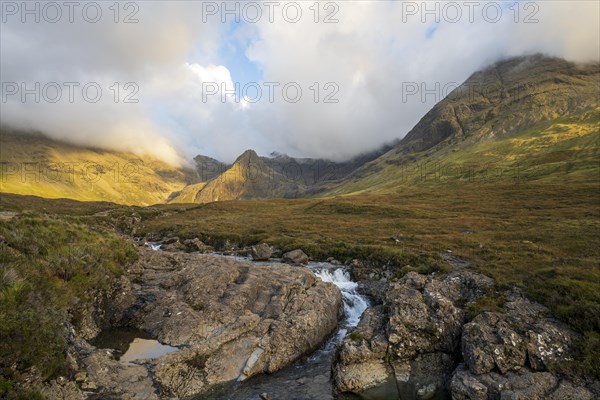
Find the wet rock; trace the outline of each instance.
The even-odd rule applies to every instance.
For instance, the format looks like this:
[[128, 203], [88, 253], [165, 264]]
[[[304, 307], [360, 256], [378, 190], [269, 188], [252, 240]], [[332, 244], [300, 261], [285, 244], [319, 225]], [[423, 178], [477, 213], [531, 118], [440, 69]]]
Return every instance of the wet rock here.
[[384, 360], [388, 345], [385, 330], [385, 321], [381, 306], [366, 309], [356, 329], [345, 337], [340, 346], [336, 357], [337, 361], [334, 368], [333, 376], [339, 390], [343, 392], [360, 392], [375, 386], [387, 380], [392, 373], [390, 366]]
[[417, 389], [416, 398], [420, 400], [427, 400], [433, 398], [436, 392], [437, 388], [435, 384], [427, 384], [429, 385], [424, 385]]
[[370, 281], [362, 281], [358, 282], [358, 286], [359, 292], [369, 297], [376, 304], [382, 304], [385, 300], [385, 296], [389, 289], [389, 282], [385, 281]]
[[266, 243], [263, 243], [258, 245], [254, 246], [251, 247], [251, 256], [254, 261], [267, 261], [271, 258], [272, 254], [272, 250], [271, 249]]
[[283, 262], [291, 264], [307, 264], [309, 260], [308, 256], [301, 250], [297, 249], [283, 254], [282, 259]]
[[451, 355], [441, 352], [422, 354], [411, 360], [396, 360], [392, 362], [393, 369], [396, 379], [396, 384], [402, 398], [409, 398], [422, 399], [437, 397], [444, 397], [447, 382], [455, 367], [455, 363]]
[[339, 378], [336, 382], [338, 389], [343, 392], [361, 392], [376, 386], [386, 381], [390, 375], [389, 368], [386, 363], [380, 360], [374, 360], [354, 364], [338, 366], [337, 375]]

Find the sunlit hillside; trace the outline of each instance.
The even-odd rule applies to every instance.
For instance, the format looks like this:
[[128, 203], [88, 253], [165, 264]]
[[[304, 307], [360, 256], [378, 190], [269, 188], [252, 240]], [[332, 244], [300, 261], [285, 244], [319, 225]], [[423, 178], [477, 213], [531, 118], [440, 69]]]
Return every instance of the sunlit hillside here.
[[600, 107], [577, 115], [561, 117], [552, 120], [538, 123], [532, 127], [514, 135], [507, 135], [474, 142], [466, 141], [459, 144], [413, 153], [407, 156], [399, 156], [392, 152], [364, 166], [358, 174], [329, 191], [329, 195], [360, 192], [393, 193], [406, 186], [423, 185], [445, 185], [455, 183], [476, 181], [481, 183], [506, 182], [522, 183], [535, 181], [546, 182], [562, 182], [567, 181], [596, 182], [600, 173], [599, 157], [600, 133]]
[[0, 192], [33, 195], [50, 198], [67, 198], [85, 201], [107, 201], [126, 204], [146, 205], [165, 202], [171, 193], [181, 190], [189, 181], [189, 173], [147, 156], [143, 158], [130, 153], [116, 152], [80, 147], [46, 138], [38, 135], [26, 135], [3, 131], [0, 137], [0, 155], [1, 163]]

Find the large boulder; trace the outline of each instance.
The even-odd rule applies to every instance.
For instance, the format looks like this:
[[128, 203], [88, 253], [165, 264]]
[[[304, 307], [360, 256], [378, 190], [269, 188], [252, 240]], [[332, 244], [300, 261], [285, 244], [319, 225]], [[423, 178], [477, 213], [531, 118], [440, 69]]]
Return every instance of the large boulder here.
[[494, 313], [488, 312], [480, 314], [472, 321], [464, 326], [462, 337], [462, 352], [466, 365], [475, 374], [483, 374], [496, 369], [504, 374], [510, 371], [516, 371], [525, 366], [537, 371], [547, 371], [555, 364], [571, 358], [575, 342], [581, 340], [579, 335], [567, 326], [551, 318], [547, 309], [512, 292], [505, 306], [506, 313]]
[[272, 250], [271, 249], [267, 244], [263, 243], [258, 245], [254, 246], [251, 247], [251, 256], [253, 260], [258, 261], [267, 261], [271, 258], [272, 254]]
[[443, 393], [455, 367], [453, 355], [459, 351], [461, 334], [466, 314], [464, 305], [487, 293], [494, 286], [493, 279], [467, 271], [445, 275], [439, 279], [411, 272], [385, 290], [382, 300], [385, 304], [367, 309], [356, 329], [348, 334], [341, 344], [334, 366], [334, 376], [337, 388], [343, 392], [363, 392], [392, 379], [401, 397], [421, 399], [432, 398]]
[[526, 361], [526, 347], [525, 343], [507, 317], [503, 314], [486, 312], [477, 316], [473, 321], [465, 325], [462, 338], [462, 350], [465, 361], [471, 371], [476, 374], [481, 374], [489, 372], [496, 368], [503, 373], [513, 370], [517, 370], [524, 366]]
[[343, 392], [360, 392], [385, 382], [393, 373], [391, 367], [384, 361], [388, 345], [385, 330], [385, 321], [381, 306], [366, 309], [357, 327], [348, 335], [344, 339], [338, 348], [337, 359], [333, 372], [333, 376], [338, 389]]
[[282, 261], [286, 263], [293, 264], [295, 265], [300, 264], [304, 265], [308, 264], [309, 260], [308, 256], [301, 250], [300, 249], [296, 249], [289, 252], [284, 253], [282, 257]]

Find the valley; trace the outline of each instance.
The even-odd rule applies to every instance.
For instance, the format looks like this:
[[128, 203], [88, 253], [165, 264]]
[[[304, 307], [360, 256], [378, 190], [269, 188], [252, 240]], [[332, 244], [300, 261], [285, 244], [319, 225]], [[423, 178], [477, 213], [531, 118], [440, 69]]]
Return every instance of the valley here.
[[[536, 55], [503, 60], [472, 74], [460, 88], [434, 106], [405, 137], [345, 161], [291, 157], [276, 152], [265, 158], [249, 148], [230, 164], [199, 154], [186, 166], [174, 166], [149, 156], [85, 147], [3, 127], [1, 133], [0, 238], [0, 395], [11, 399], [32, 398], [97, 399], [227, 398], [272, 399], [287, 395], [300, 399], [482, 399], [510, 398], [591, 400], [600, 396], [598, 359], [600, 355], [600, 69], [598, 64], [579, 65], [555, 58]], [[96, 340], [102, 332], [119, 332], [170, 350], [126, 365], [118, 359], [123, 350], [104, 348]], [[327, 354], [312, 370], [311, 358]]]

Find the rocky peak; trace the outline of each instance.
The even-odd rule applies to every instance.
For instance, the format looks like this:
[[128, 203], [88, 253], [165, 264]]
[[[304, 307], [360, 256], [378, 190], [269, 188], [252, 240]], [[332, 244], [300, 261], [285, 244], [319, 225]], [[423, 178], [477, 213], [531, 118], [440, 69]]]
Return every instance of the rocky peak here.
[[235, 160], [234, 165], [239, 164], [247, 164], [251, 162], [262, 162], [260, 158], [257, 153], [253, 150], [249, 149], [245, 151]]
[[554, 118], [558, 116], [585, 110], [597, 106], [599, 100], [597, 83], [600, 78], [600, 65], [596, 63], [585, 65], [575, 64], [561, 59], [538, 55], [512, 58], [498, 62], [471, 75], [465, 82], [432, 108], [406, 136], [395, 149], [398, 152], [422, 151], [438, 145], [450, 144], [465, 140], [478, 140], [486, 137], [513, 134], [541, 121]]

